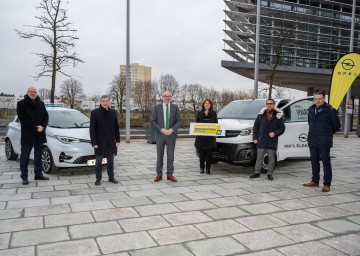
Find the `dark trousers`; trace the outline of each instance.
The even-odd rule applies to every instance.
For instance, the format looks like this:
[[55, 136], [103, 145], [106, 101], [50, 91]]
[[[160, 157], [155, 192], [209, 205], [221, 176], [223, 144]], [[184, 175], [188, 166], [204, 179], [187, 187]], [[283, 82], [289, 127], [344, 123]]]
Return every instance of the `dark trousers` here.
[[34, 148], [34, 170], [35, 176], [41, 175], [42, 171], [42, 163], [41, 159], [42, 151], [42, 145], [22, 145], [21, 147], [20, 164], [21, 178], [23, 179], [27, 179], [28, 177], [28, 169], [29, 159], [32, 148]]
[[329, 186], [331, 185], [332, 177], [332, 168], [330, 160], [330, 148], [324, 148], [310, 147], [310, 154], [312, 169], [312, 181], [318, 183], [320, 179], [320, 165], [319, 161], [321, 160], [323, 164], [324, 173], [324, 177], [323, 178], [324, 180], [323, 184]]
[[[109, 180], [113, 179], [114, 177], [114, 154], [109, 154], [111, 155], [106, 156], [107, 162], [107, 172]], [[101, 180], [102, 178], [102, 161], [105, 156], [100, 155], [96, 155], [96, 162], [95, 166], [96, 180]]]
[[210, 170], [212, 159], [212, 149], [198, 149], [199, 151], [200, 165], [200, 169], [205, 169], [206, 166], [206, 170]]
[[174, 154], [176, 142], [176, 136], [174, 133], [168, 136], [162, 134], [158, 134], [156, 138], [157, 156], [157, 160], [156, 169], [157, 175], [162, 176], [163, 168], [163, 161], [165, 149], [166, 146], [167, 158], [167, 173], [166, 171], [167, 176], [172, 176], [174, 172], [174, 164], [173, 166], [174, 158]]

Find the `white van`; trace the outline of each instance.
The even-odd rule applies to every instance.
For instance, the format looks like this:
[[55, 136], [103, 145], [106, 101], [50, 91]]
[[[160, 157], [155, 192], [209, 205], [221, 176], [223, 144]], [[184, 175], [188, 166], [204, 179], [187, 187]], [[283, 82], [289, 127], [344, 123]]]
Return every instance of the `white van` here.
[[[230, 103], [218, 112], [218, 117], [219, 123], [225, 131], [225, 136], [216, 138], [217, 148], [213, 153], [213, 162], [221, 161], [236, 164], [245, 165], [253, 164], [256, 159], [256, 149], [252, 139], [252, 129], [255, 120], [260, 110], [266, 106], [266, 99], [251, 99], [247, 100], [237, 100]], [[278, 142], [277, 161], [291, 158], [294, 159], [300, 159], [309, 158], [309, 151], [307, 143], [308, 126], [307, 117], [308, 108], [313, 104], [313, 97], [308, 97], [291, 101], [285, 99], [275, 100], [277, 108], [281, 108], [284, 112], [285, 123], [286, 129], [283, 135], [280, 136]], [[264, 159], [264, 168], [266, 169], [267, 158]]]

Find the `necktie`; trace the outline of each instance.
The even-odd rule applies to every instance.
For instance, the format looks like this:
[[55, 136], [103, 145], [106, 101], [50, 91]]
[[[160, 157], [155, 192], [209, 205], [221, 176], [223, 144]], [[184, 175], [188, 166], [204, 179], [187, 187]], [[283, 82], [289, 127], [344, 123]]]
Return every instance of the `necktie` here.
[[169, 106], [167, 103], [166, 108], [166, 121], [165, 128], [168, 129], [169, 129]]

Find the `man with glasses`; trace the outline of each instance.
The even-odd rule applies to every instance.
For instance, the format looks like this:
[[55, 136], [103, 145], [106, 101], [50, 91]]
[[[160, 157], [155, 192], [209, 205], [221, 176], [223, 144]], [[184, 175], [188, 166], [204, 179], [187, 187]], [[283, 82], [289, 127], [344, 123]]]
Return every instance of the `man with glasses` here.
[[167, 180], [174, 182], [178, 180], [173, 176], [174, 170], [173, 161], [174, 163], [174, 153], [177, 134], [177, 131], [181, 124], [180, 111], [177, 105], [171, 103], [172, 94], [167, 90], [162, 93], [162, 103], [155, 106], [152, 114], [151, 121], [152, 125], [156, 130], [157, 163], [156, 168], [157, 175], [154, 180], [154, 182], [158, 182], [162, 180], [163, 164], [164, 151], [166, 145], [167, 155]]
[[278, 142], [278, 136], [284, 133], [285, 129], [283, 118], [283, 111], [275, 107], [275, 101], [269, 97], [266, 102], [266, 107], [261, 110], [256, 119], [253, 128], [253, 141], [257, 148], [257, 156], [254, 173], [249, 178], [259, 178], [265, 154], [266, 152], [268, 155], [268, 179], [273, 181], [273, 169], [275, 165], [276, 157], [276, 153]]
[[44, 104], [38, 96], [37, 91], [35, 87], [29, 87], [24, 98], [17, 103], [17, 113], [21, 126], [21, 145], [20, 166], [22, 182], [23, 185], [29, 185], [28, 176], [28, 170], [29, 158], [32, 148], [34, 148], [34, 168], [35, 180], [49, 180], [49, 178], [42, 175], [42, 163], [41, 159], [43, 144], [47, 141], [45, 132], [48, 122], [48, 113]]

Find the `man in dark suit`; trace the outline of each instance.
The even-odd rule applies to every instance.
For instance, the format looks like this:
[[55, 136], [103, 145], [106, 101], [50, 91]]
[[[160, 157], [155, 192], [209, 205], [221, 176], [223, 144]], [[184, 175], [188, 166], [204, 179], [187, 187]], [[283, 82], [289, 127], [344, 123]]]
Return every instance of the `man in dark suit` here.
[[115, 110], [109, 107], [110, 103], [109, 97], [107, 95], [103, 95], [100, 99], [100, 107], [96, 109], [91, 112], [90, 123], [90, 133], [91, 143], [95, 151], [96, 161], [95, 168], [96, 176], [96, 180], [95, 185], [98, 186], [101, 184], [102, 174], [102, 161], [105, 156], [107, 160], [107, 170], [109, 181], [113, 183], [118, 183], [114, 176], [114, 162], [113, 164], [114, 157], [120, 144], [120, 135], [118, 123], [117, 114]]
[[164, 91], [162, 95], [163, 103], [156, 105], [154, 108], [151, 119], [151, 123], [156, 130], [157, 162], [156, 169], [157, 175], [154, 180], [154, 182], [159, 182], [162, 178], [163, 165], [163, 161], [165, 146], [166, 144], [167, 154], [167, 180], [174, 182], [178, 180], [173, 176], [174, 168], [173, 164], [174, 160], [174, 153], [177, 134], [177, 131], [181, 124], [180, 111], [177, 105], [171, 103], [171, 99], [172, 95], [169, 91]]

